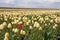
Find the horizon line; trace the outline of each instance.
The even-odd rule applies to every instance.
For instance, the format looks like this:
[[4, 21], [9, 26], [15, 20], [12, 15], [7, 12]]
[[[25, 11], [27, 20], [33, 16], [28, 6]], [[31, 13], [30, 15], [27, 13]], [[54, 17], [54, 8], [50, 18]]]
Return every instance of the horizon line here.
[[13, 7], [0, 7], [0, 9], [38, 9], [42, 10], [40, 9], [45, 10], [60, 10], [60, 8], [25, 8]]

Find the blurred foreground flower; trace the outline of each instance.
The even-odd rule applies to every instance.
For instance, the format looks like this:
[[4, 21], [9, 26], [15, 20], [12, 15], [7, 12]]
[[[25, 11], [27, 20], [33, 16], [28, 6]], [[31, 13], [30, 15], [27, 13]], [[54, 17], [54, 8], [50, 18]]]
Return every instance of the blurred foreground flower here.
[[9, 37], [9, 33], [7, 31], [5, 34], [5, 37]]
[[9, 33], [7, 31], [5, 34], [4, 40], [9, 40]]

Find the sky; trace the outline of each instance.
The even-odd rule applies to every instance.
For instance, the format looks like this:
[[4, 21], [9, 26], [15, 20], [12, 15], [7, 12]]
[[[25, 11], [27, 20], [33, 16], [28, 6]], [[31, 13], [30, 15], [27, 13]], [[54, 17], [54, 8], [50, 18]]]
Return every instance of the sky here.
[[0, 7], [10, 7], [23, 8], [60, 8], [60, 0], [0, 0]]

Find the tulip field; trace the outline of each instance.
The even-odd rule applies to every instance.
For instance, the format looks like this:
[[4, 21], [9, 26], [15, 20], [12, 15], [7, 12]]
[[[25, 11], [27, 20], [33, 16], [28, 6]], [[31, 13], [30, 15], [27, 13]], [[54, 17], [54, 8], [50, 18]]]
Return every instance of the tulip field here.
[[8, 9], [0, 9], [0, 40], [60, 40], [60, 10], [40, 10], [34, 9], [36, 10], [28, 9], [13, 9], [15, 10], [11, 9], [10, 10]]

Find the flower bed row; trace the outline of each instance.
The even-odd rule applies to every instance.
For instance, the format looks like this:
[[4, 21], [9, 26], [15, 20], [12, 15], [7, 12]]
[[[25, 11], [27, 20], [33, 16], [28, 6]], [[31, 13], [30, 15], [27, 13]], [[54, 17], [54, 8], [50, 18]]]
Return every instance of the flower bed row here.
[[38, 15], [40, 16], [34, 15], [25, 15], [19, 16], [21, 15], [14, 15], [16, 14], [12, 15], [11, 15], [4, 14], [0, 15], [0, 40], [57, 40], [56, 37], [57, 39], [57, 35], [60, 31], [60, 16], [54, 14], [52, 15]]

